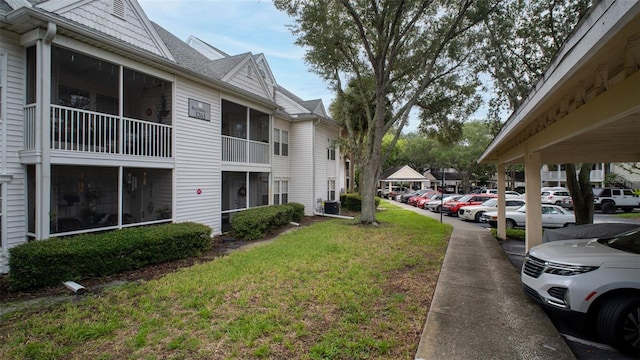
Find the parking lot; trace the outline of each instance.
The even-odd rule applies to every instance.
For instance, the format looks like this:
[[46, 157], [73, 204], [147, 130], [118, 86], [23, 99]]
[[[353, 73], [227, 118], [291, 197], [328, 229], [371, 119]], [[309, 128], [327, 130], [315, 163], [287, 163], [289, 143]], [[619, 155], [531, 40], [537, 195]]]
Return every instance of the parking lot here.
[[[550, 311], [545, 308], [545, 312], [563, 337], [575, 355], [578, 360], [595, 359], [626, 360], [638, 359], [621, 353], [609, 345], [600, 343], [598, 338], [594, 331], [585, 328], [576, 324], [561, 311]], [[505, 253], [514, 266], [514, 269], [519, 272], [522, 266], [525, 253], [525, 245], [523, 241], [508, 241], [501, 242], [501, 244]], [[597, 212], [594, 216], [594, 223], [608, 223], [612, 222], [625, 223], [632, 223], [640, 225], [640, 220], [623, 219], [615, 216]], [[489, 228], [489, 224], [479, 223], [475, 223], [480, 227]], [[640, 210], [636, 209], [635, 211], [640, 217]]]
[[[595, 359], [627, 360], [638, 359], [621, 353], [614, 348], [606, 344], [600, 342], [597, 335], [593, 330], [587, 329], [566, 316], [563, 311], [550, 311], [545, 308], [545, 312], [578, 360]], [[504, 252], [514, 266], [514, 271], [520, 272], [525, 254], [525, 246], [524, 241], [518, 241], [508, 240], [500, 243]], [[640, 220], [616, 217], [615, 214], [604, 214], [600, 211], [596, 211], [594, 215], [594, 223], [627, 223], [640, 225]], [[465, 221], [459, 218], [443, 215], [431, 211], [414, 208], [416, 212], [423, 213], [435, 219], [442, 218], [455, 225], [457, 221]], [[467, 222], [467, 224], [473, 223], [474, 225], [488, 230], [491, 227], [485, 223]], [[640, 216], [640, 208], [633, 211]]]

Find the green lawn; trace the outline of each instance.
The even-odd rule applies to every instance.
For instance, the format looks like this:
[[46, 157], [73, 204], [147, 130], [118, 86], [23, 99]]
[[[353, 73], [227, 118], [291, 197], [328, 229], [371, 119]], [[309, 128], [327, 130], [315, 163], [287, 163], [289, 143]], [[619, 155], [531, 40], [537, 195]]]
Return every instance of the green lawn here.
[[0, 359], [7, 359], [261, 359], [408, 359], [414, 356], [430, 304], [450, 233], [451, 227], [415, 213], [388, 206], [377, 215], [381, 225], [365, 227], [358, 225], [356, 221], [332, 219], [283, 235], [275, 241], [182, 270], [151, 282], [124, 285], [80, 302], [70, 302], [48, 308], [17, 313], [0, 318]]
[[620, 218], [629, 219], [640, 220], [640, 212], [636, 211], [627, 213], [618, 213], [613, 216]]

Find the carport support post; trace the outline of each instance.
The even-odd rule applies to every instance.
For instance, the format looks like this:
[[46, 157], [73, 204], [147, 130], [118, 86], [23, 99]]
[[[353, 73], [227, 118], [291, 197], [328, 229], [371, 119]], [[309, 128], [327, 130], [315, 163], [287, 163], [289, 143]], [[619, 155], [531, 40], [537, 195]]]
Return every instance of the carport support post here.
[[[497, 180], [498, 202], [498, 217], [501, 219], [505, 219], [506, 195], [505, 196], [506, 186], [506, 176], [505, 172], [506, 166], [502, 163], [497, 164]], [[498, 238], [502, 239], [506, 239], [506, 225], [505, 221], [499, 221], [497, 225]]]
[[540, 152], [525, 153], [525, 181], [526, 191], [525, 195], [526, 205], [525, 223], [526, 221], [525, 242], [526, 251], [535, 246], [542, 243], [542, 229], [541, 198], [541, 175]]

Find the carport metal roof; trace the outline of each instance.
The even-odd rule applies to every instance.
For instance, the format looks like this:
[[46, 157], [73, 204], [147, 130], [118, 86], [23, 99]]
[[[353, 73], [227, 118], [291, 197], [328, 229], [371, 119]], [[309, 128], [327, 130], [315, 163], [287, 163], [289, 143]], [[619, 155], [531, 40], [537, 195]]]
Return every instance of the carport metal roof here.
[[[522, 105], [512, 114], [499, 133], [477, 161], [484, 163], [498, 163], [499, 177], [506, 164], [525, 164], [527, 189], [534, 189], [540, 187], [539, 164], [594, 162], [636, 162], [640, 160], [640, 1], [603, 0], [596, 3], [581, 21]], [[540, 198], [536, 192], [535, 196], [527, 197], [528, 209], [535, 210], [539, 207]], [[541, 234], [528, 233], [527, 248], [541, 242]], [[535, 225], [540, 224], [540, 219], [534, 219], [532, 210], [527, 213], [527, 224]]]

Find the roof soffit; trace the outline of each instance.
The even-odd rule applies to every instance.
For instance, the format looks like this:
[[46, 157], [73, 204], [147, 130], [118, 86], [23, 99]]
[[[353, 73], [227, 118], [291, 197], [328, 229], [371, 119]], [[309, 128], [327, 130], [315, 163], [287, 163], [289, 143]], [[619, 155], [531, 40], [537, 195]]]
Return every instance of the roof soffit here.
[[[640, 60], [637, 55], [629, 68], [629, 53], [637, 53], [640, 49], [638, 45], [640, 37], [640, 3], [615, 2], [623, 9], [610, 9], [611, 1], [602, 1], [594, 11], [590, 14], [591, 18], [581, 22], [582, 29], [576, 29], [573, 35], [578, 38], [569, 39], [541, 79], [525, 101], [511, 116], [497, 136], [481, 156], [479, 162], [496, 162], [498, 154], [510, 152], [531, 137], [549, 127], [588, 102], [592, 101], [605, 92], [613, 89], [630, 76], [633, 71], [638, 71]], [[510, 160], [522, 161], [521, 156]]]

